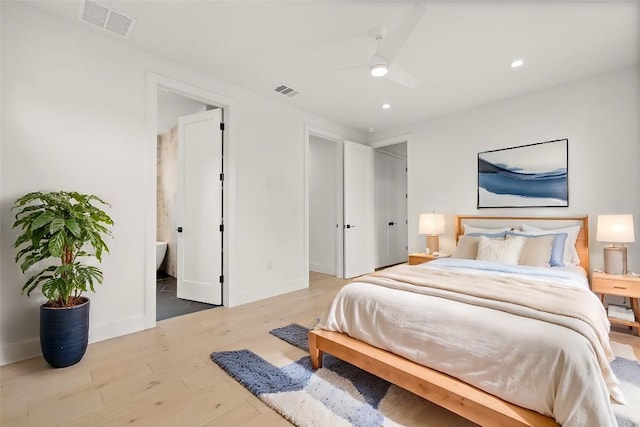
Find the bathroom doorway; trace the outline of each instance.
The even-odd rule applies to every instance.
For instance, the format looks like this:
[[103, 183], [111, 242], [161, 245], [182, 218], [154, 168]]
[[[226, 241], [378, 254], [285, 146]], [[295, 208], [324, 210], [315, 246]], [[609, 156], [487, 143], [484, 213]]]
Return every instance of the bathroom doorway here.
[[[159, 86], [157, 96], [157, 149], [156, 296], [156, 321], [217, 307], [221, 302], [222, 259], [217, 265], [202, 260], [203, 255], [209, 260], [222, 255], [221, 225], [222, 221], [221, 169], [222, 145], [221, 127], [213, 129], [213, 120], [217, 127], [222, 123], [222, 109]], [[216, 153], [207, 136], [216, 132], [220, 134]], [[202, 210], [209, 212], [216, 211], [217, 215], [212, 214], [205, 222], [198, 213]], [[210, 254], [203, 254], [198, 248], [209, 248]], [[205, 133], [204, 140], [199, 140], [197, 134]], [[206, 242], [197, 241], [204, 235], [208, 237]], [[207, 227], [200, 234], [193, 231], [200, 228]], [[196, 191], [202, 193], [194, 197]], [[203, 202], [209, 206], [200, 206]]]

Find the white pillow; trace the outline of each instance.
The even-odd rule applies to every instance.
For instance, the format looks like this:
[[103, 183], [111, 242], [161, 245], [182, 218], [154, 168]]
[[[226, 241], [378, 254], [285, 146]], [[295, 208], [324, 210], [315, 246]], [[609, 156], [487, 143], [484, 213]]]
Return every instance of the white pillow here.
[[526, 239], [525, 237], [516, 236], [512, 236], [508, 239], [503, 240], [491, 239], [485, 236], [481, 236], [478, 245], [478, 251], [476, 259], [480, 260], [513, 265], [518, 265], [520, 254]]
[[474, 227], [467, 224], [463, 224], [464, 230], [464, 234], [478, 233], [497, 234], [508, 231], [512, 231], [512, 227], [494, 228], [496, 229], [488, 228], [484, 228]]
[[535, 235], [559, 233], [567, 233], [567, 237], [565, 241], [565, 245], [563, 259], [563, 263], [567, 266], [578, 265], [581, 263], [575, 246], [579, 232], [581, 227], [579, 225], [558, 229], [544, 229], [525, 224], [522, 225], [523, 234]]

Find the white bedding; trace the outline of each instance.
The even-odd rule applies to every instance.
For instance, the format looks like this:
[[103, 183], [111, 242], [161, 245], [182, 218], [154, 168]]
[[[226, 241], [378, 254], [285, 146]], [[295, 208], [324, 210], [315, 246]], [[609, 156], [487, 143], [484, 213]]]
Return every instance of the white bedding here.
[[[612, 372], [603, 374], [591, 341], [582, 334], [564, 326], [482, 306], [424, 294], [421, 289], [410, 289], [415, 285], [403, 284], [402, 290], [354, 281], [340, 291], [319, 324], [318, 328], [345, 333], [355, 338], [453, 376], [508, 401], [553, 417], [561, 424], [567, 426], [615, 426], [616, 422], [610, 403], [610, 396], [623, 400]], [[467, 260], [440, 260], [415, 267], [425, 271], [443, 269], [465, 270], [501, 280], [512, 275], [525, 275], [543, 286], [547, 283], [560, 283], [582, 289], [598, 300], [589, 290], [584, 270], [573, 268], [544, 268], [511, 266], [504, 268], [495, 265]]]

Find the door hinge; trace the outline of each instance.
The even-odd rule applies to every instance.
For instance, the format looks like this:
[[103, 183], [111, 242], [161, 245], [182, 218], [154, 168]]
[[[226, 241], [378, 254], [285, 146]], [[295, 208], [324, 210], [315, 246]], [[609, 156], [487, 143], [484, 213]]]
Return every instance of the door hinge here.
[[220, 130], [223, 131], [225, 130], [225, 125], [224, 123], [220, 123]]
[[219, 229], [220, 232], [224, 232], [224, 224], [220, 224]]
[[219, 177], [220, 181], [224, 181], [224, 174], [222, 173], [221, 172]]
[[219, 283], [224, 283], [224, 277], [225, 276], [221, 275], [219, 277]]

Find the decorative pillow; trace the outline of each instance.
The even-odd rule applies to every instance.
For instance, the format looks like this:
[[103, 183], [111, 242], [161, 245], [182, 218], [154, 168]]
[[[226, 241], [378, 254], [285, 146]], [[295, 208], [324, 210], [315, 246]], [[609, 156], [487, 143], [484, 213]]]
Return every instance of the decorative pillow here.
[[539, 234], [539, 232], [526, 232], [510, 232], [506, 234], [510, 235], [528, 237], [554, 236], [552, 246], [551, 253], [549, 261], [549, 265], [552, 267], [556, 266], [565, 267], [565, 262], [564, 264], [563, 259], [565, 248], [565, 242], [567, 238], [567, 233], [545, 234]]
[[478, 248], [478, 244], [480, 237], [471, 236], [465, 235], [460, 236], [456, 247], [451, 257], [453, 258], [466, 259], [476, 259], [477, 252]]
[[496, 229], [484, 228], [474, 227], [467, 224], [463, 224], [464, 230], [464, 235], [475, 233], [485, 234], [486, 233], [495, 234], [508, 231], [510, 231], [513, 229], [511, 227], [495, 228]]
[[[521, 251], [518, 263], [521, 265], [541, 267], [550, 267], [550, 261], [554, 239], [555, 239], [555, 235], [545, 235], [543, 236], [535, 236], [525, 237], [525, 241]], [[511, 235], [506, 236], [507, 240], [516, 238], [519, 236]]]
[[468, 259], [476, 259], [478, 248], [478, 244], [481, 236], [485, 236], [492, 239], [504, 239], [506, 232], [501, 232], [503, 233], [491, 234], [475, 233], [459, 236], [458, 243], [451, 257], [453, 258]]
[[525, 242], [526, 238], [519, 236], [513, 236], [509, 239], [502, 240], [492, 239], [482, 235], [478, 244], [478, 251], [476, 259], [480, 260], [506, 264], [517, 265], [519, 260], [521, 251]]
[[581, 263], [575, 246], [580, 229], [579, 225], [556, 229], [543, 229], [525, 224], [522, 225], [522, 230], [532, 235], [532, 232], [536, 232], [540, 235], [545, 234], [551, 234], [566, 233], [567, 235], [565, 242], [563, 258], [563, 262], [566, 266], [577, 265]]

